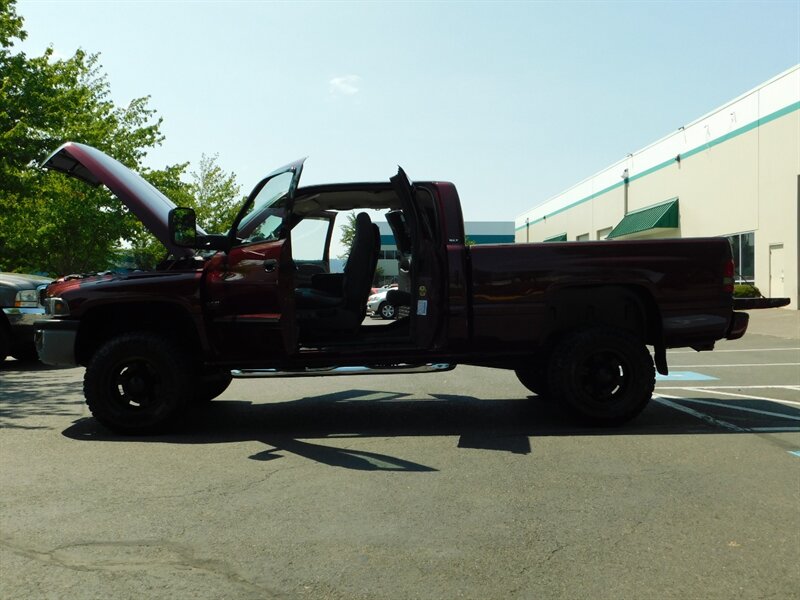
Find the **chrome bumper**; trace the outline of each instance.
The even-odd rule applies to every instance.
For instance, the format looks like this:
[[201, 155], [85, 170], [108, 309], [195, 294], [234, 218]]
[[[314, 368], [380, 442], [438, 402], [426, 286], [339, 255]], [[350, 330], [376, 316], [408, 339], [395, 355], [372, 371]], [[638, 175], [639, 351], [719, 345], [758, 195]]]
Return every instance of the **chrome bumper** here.
[[6, 316], [10, 325], [14, 327], [20, 326], [25, 327], [32, 327], [37, 320], [41, 320], [45, 314], [44, 308], [21, 308], [8, 307], [1, 309]]
[[75, 354], [75, 342], [77, 337], [78, 327], [78, 321], [68, 321], [52, 320], [46, 321], [38, 320], [34, 326], [35, 330], [34, 338], [37, 352], [42, 363], [58, 366], [78, 366]]

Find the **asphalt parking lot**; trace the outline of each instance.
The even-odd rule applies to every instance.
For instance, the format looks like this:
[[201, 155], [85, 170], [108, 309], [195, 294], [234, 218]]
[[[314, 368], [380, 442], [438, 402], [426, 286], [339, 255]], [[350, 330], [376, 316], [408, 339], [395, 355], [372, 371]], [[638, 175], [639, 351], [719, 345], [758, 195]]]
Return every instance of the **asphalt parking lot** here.
[[237, 381], [217, 401], [193, 414], [181, 434], [134, 439], [113, 435], [92, 420], [81, 398], [82, 369], [28, 368], [10, 360], [0, 366], [0, 598], [382, 598], [800, 598], [800, 312], [766, 311], [756, 316], [745, 339], [720, 343], [714, 353], [670, 352], [671, 376], [659, 379], [654, 400], [636, 421], [619, 429], [587, 429], [571, 426], [548, 403], [529, 396], [511, 372], [463, 367], [444, 374]]

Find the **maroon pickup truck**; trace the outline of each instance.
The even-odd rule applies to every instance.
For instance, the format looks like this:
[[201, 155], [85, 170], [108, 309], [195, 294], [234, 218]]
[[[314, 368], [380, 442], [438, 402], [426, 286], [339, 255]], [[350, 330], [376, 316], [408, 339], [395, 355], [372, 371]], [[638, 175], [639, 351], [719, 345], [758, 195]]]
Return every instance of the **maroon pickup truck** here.
[[[45, 305], [50, 317], [37, 323], [37, 347], [41, 360], [52, 365], [86, 365], [84, 392], [91, 413], [111, 430], [132, 434], [163, 431], [176, 424], [194, 403], [210, 400], [224, 391], [233, 377], [286, 377], [349, 374], [438, 372], [463, 364], [514, 370], [527, 389], [557, 402], [579, 421], [603, 426], [632, 420], [646, 405], [654, 389], [655, 370], [667, 374], [666, 348], [680, 347], [712, 351], [716, 340], [741, 338], [748, 324], [747, 313], [734, 312], [732, 255], [727, 240], [714, 238], [674, 240], [467, 246], [458, 194], [451, 182], [410, 182], [401, 170], [387, 182], [298, 186], [304, 161], [296, 161], [266, 176], [246, 199], [227, 234], [208, 234], [196, 225], [194, 211], [178, 207], [138, 175], [94, 148], [67, 142], [44, 165], [95, 185], [103, 184], [133, 212], [169, 250], [169, 257], [154, 271], [99, 276], [54, 283], [47, 288]], [[380, 325], [363, 321], [380, 248], [380, 237], [370, 215], [385, 218], [393, 231], [401, 285], [387, 295], [403, 317]], [[343, 273], [331, 273], [329, 256], [337, 214], [356, 212], [354, 237]]]

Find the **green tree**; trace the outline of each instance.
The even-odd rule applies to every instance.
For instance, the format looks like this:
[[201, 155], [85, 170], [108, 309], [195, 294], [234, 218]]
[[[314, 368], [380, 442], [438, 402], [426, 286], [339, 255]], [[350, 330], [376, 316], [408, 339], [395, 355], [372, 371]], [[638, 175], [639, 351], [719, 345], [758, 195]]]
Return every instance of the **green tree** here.
[[243, 201], [240, 188], [233, 173], [225, 173], [217, 163], [218, 155], [208, 156], [203, 153], [197, 171], [192, 171], [192, 181], [189, 188], [194, 200], [191, 205], [195, 208], [200, 226], [210, 233], [227, 233]]
[[127, 165], [141, 171], [142, 161], [149, 150], [162, 142], [161, 121], [149, 107], [147, 97], [134, 99], [128, 106], [118, 107], [111, 101], [109, 83], [99, 64], [99, 56], [79, 50], [71, 57], [63, 60], [54, 58], [52, 49], [47, 49], [41, 57], [30, 57], [14, 48], [14, 42], [26, 39], [22, 18], [16, 14], [15, 0], [0, 0], [0, 270], [43, 271], [57, 274], [106, 268], [121, 240], [136, 236], [137, 223], [103, 186], [94, 188], [59, 174], [47, 173], [38, 166], [58, 145], [68, 140], [87, 143], [108, 153]]
[[82, 142], [100, 149], [141, 174], [178, 205], [196, 208], [201, 225], [210, 232], [227, 230], [240, 203], [240, 189], [233, 174], [226, 173], [216, 164], [217, 157], [202, 156], [198, 170], [187, 175], [188, 162], [155, 170], [145, 169], [143, 162], [149, 150], [162, 143], [161, 120], [149, 106], [149, 97], [137, 98], [122, 108], [111, 101], [110, 85], [96, 55], [79, 50], [70, 58], [56, 60], [51, 47], [38, 57], [30, 57], [14, 48], [15, 42], [26, 39], [22, 18], [16, 12], [16, 0], [0, 0], [0, 270], [47, 272], [56, 275], [105, 269], [122, 260], [140, 268], [150, 268], [166, 256], [166, 250], [103, 185], [96, 188], [58, 173], [49, 173], [39, 166], [49, 153], [66, 141]]
[[[167, 249], [138, 220], [131, 216], [130, 229], [121, 248], [117, 248], [113, 256], [116, 264], [134, 267], [140, 269], [153, 269], [161, 261], [167, 257]], [[189, 163], [182, 163], [154, 171], [145, 171], [141, 173], [144, 178], [178, 206], [194, 206], [194, 199], [189, 184], [184, 181]]]
[[[161, 170], [142, 173], [145, 178], [178, 206], [190, 207], [196, 210], [199, 225], [209, 233], [227, 233], [243, 201], [235, 174], [224, 172], [217, 164], [217, 155], [209, 156], [202, 154], [197, 170], [190, 173], [189, 177], [190, 181], [186, 183], [188, 163], [174, 165]], [[140, 269], [151, 269], [166, 257], [166, 249], [138, 221], [132, 224], [132, 232], [127, 238], [126, 248], [119, 251], [118, 262], [131, 262]]]
[[345, 249], [343, 253], [337, 257], [342, 260], [347, 260], [350, 248], [352, 245], [355, 235], [356, 215], [354, 211], [350, 213], [348, 213], [346, 222], [340, 226], [340, 242]]

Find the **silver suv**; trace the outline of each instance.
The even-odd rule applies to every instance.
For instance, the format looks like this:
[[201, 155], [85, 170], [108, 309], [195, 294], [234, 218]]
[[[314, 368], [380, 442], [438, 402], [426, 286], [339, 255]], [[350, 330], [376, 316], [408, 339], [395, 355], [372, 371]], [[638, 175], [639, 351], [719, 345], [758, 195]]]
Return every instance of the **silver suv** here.
[[41, 302], [41, 292], [53, 279], [34, 275], [0, 272], [0, 328], [0, 362], [10, 355], [19, 360], [36, 360], [37, 356], [34, 344], [34, 335], [33, 322], [44, 317], [45, 310]]

